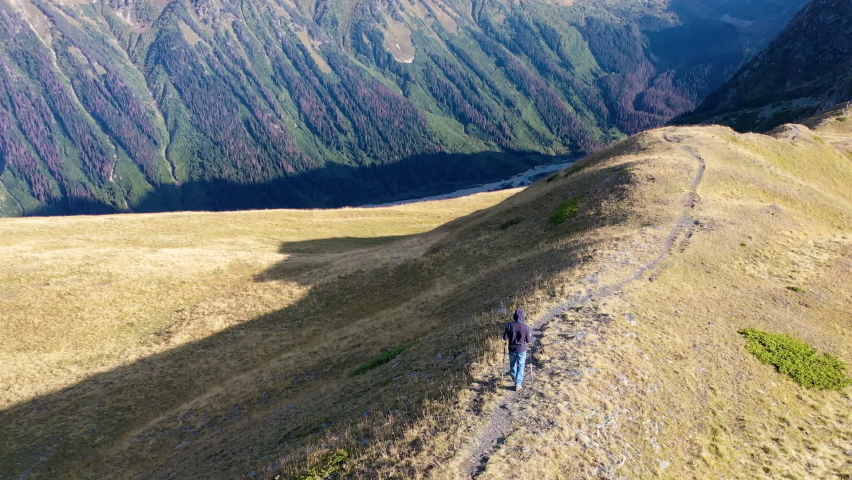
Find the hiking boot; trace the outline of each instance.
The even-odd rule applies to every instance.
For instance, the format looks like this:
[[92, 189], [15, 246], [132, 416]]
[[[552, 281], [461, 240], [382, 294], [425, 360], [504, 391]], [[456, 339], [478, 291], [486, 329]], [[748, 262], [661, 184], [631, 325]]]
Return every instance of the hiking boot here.
[[522, 389], [522, 385], [520, 384], [516, 384], [515, 387], [515, 391], [520, 391]]

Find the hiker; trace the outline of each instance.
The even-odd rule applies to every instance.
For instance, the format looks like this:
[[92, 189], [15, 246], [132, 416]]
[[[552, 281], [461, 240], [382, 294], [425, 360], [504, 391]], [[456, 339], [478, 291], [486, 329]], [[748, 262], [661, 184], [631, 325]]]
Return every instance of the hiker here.
[[524, 309], [518, 308], [514, 313], [512, 322], [507, 323], [502, 338], [508, 342], [508, 349], [510, 361], [510, 374], [515, 385], [515, 391], [521, 390], [524, 377], [524, 371], [528, 346], [531, 340], [531, 331], [529, 326], [525, 323], [526, 317]]

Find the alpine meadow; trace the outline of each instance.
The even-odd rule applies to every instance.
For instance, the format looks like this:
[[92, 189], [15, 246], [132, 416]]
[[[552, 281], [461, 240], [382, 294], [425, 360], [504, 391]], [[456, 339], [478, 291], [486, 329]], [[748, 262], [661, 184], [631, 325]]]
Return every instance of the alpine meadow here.
[[852, 93], [849, 78], [852, 4], [846, 0], [266, 0], [0, 0], [0, 479], [520, 480], [851, 479], [852, 469]]
[[[766, 365], [748, 350], [744, 329], [788, 334], [845, 363], [852, 359], [849, 319], [852, 312], [852, 214], [849, 110], [840, 110], [769, 135], [737, 134], [724, 127], [668, 127], [624, 140], [531, 187], [438, 202], [374, 209], [171, 214], [3, 220], [3, 280], [3, 400], [0, 468], [5, 476], [64, 478], [277, 478], [507, 478], [504, 472], [522, 469], [529, 478], [722, 478], [840, 478], [851, 473], [852, 399], [849, 389], [814, 390]], [[507, 392], [498, 333], [509, 309], [524, 305], [538, 337], [528, 384], [522, 392]], [[565, 200], [579, 198], [575, 214], [560, 223], [549, 221]]]

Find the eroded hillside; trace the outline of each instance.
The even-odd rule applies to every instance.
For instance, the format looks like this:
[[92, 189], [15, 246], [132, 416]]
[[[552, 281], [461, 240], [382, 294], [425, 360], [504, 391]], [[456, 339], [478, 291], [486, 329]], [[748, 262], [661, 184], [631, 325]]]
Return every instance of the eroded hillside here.
[[[157, 331], [136, 333], [142, 355], [116, 364], [98, 357], [98, 344], [69, 343], [61, 363], [39, 340], [38, 325], [3, 351], [44, 365], [3, 380], [19, 390], [29, 384], [58, 385], [9, 399], [0, 416], [3, 475], [71, 478], [224, 477], [294, 475], [342, 450], [351, 456], [337, 476], [356, 478], [509, 478], [521, 468], [529, 478], [704, 478], [827, 477], [851, 474], [852, 427], [850, 391], [809, 391], [750, 355], [738, 330], [750, 327], [791, 334], [848, 363], [852, 360], [849, 320], [852, 316], [852, 163], [848, 111], [840, 111], [767, 135], [741, 135], [723, 127], [664, 128], [623, 141], [506, 199], [499, 195], [386, 209], [302, 212], [298, 223], [284, 212], [227, 214], [251, 236], [282, 240], [280, 262], [244, 265], [251, 281], [166, 308]], [[525, 390], [515, 393], [504, 378], [499, 331], [512, 308], [527, 307], [538, 337]], [[90, 303], [115, 295], [81, 265], [56, 276], [47, 263], [42, 274], [53, 289], [84, 281], [91, 283]], [[405, 222], [447, 207], [473, 213], [426, 232]], [[164, 243], [141, 226], [125, 253], [150, 252]], [[63, 258], [74, 250], [55, 239], [53, 245], [32, 243], [30, 256]], [[269, 251], [232, 235], [213, 243], [246, 255]], [[69, 376], [82, 349], [107, 366]], [[9, 304], [24, 304], [39, 288], [15, 289]], [[187, 221], [176, 214], [150, 217], [164, 224]], [[8, 219], [0, 225], [11, 232], [30, 224]], [[151, 283], [151, 273], [129, 269], [143, 285]], [[349, 218], [344, 236], [326, 229]], [[3, 278], [32, 278], [18, 266]], [[136, 217], [106, 217], [84, 221], [123, 222]], [[21, 315], [20, 332], [27, 332], [27, 315]], [[13, 241], [6, 249], [24, 248], [24, 241]], [[556, 215], [564, 204], [580, 208]], [[287, 227], [307, 236], [296, 241]], [[362, 220], [382, 227], [357, 227]]]

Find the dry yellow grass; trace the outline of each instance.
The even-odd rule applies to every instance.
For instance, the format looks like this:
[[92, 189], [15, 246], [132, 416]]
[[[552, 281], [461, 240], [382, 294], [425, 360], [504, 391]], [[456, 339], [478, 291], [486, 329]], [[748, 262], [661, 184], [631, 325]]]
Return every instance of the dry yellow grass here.
[[[297, 473], [339, 447], [353, 454], [346, 471], [350, 478], [467, 478], [477, 464], [479, 478], [510, 478], [518, 470], [528, 478], [841, 478], [849, 473], [852, 429], [850, 392], [809, 392], [748, 355], [737, 329], [751, 327], [793, 334], [847, 362], [852, 361], [852, 291], [852, 162], [844, 150], [843, 112], [771, 136], [739, 135], [720, 127], [661, 129], [626, 140], [583, 161], [584, 168], [523, 190], [392, 209], [19, 220], [0, 222], [4, 249], [16, 259], [3, 267], [3, 311], [15, 312], [0, 334], [17, 340], [0, 351], [15, 375], [1, 380], [11, 387], [0, 417], [0, 474], [64, 478], [239, 477], [253, 472], [263, 477]], [[520, 396], [506, 393], [498, 334], [509, 310], [522, 304], [534, 319], [566, 301], [576, 306], [544, 327], [531, 380]], [[488, 459], [472, 458], [497, 412], [510, 410], [511, 431]], [[559, 226], [547, 221], [562, 200], [583, 196], [579, 215]], [[403, 345], [409, 348], [392, 361], [355, 377], [348, 373], [387, 350]], [[55, 326], [50, 316], [65, 318], [64, 326]]]
[[[73, 383], [90, 374], [214, 333], [262, 314], [291, 305], [306, 294], [314, 278], [299, 278], [302, 283], [283, 279], [270, 285], [253, 282], [254, 277], [282, 262], [303, 263], [307, 252], [312, 262], [333, 260], [339, 271], [345, 262], [326, 254], [329, 250], [381, 244], [397, 236], [426, 232], [450, 220], [501, 201], [512, 192], [501, 192], [463, 199], [381, 209], [346, 209], [334, 211], [267, 211], [220, 213], [187, 213], [0, 220], [0, 247], [4, 261], [0, 268], [0, 309], [3, 313], [0, 335], [7, 340], [0, 347], [4, 368], [0, 375], [0, 384], [7, 385], [0, 399], [0, 409]], [[185, 324], [187, 315], [195, 317], [188, 329], [180, 331], [181, 339], [164, 342], [160, 335], [177, 324]], [[408, 256], [417, 251], [382, 252], [385, 258]], [[298, 247], [298, 241], [315, 247]], [[326, 272], [314, 272], [315, 277], [323, 277]]]
[[[99, 389], [98, 373], [110, 384], [144, 382], [140, 387], [153, 390], [164, 387], [136, 367], [141, 359], [156, 357], [294, 305], [318, 286], [355, 271], [385, 268], [417, 254], [441, 234], [409, 237], [503, 200], [514, 192], [506, 191], [455, 200], [377, 209], [347, 209], [332, 211], [266, 211], [223, 213], [178, 213], [172, 214], [0, 220], [0, 247], [4, 261], [0, 269], [1, 338], [0, 407], [15, 419], [4, 427], [1, 472], [15, 471], [13, 463], [28, 456], [23, 442], [44, 438], [74, 438], [83, 428], [98, 429], [80, 410], [70, 419], [43, 420], [48, 412], [36, 412], [38, 421], [21, 412], [36, 411], [34, 399], [58, 398], [79, 402], [82, 410], [104, 408], [89, 404]], [[163, 382], [191, 378], [196, 384], [211, 386], [224, 381], [220, 371], [208, 378], [184, 364], [177, 367], [184, 371], [172, 378], [166, 368]], [[112, 422], [122, 421], [142, 425], [160, 416], [162, 405], [153, 404], [138, 415], [110, 418], [111, 412], [96, 413]], [[192, 399], [164, 393], [166, 405]], [[192, 362], [219, 361], [194, 352]], [[376, 254], [369, 246], [393, 244]], [[132, 405], [134, 392], [121, 391]], [[57, 423], [68, 423], [54, 432]], [[43, 445], [46, 452], [55, 446]]]
[[[748, 355], [738, 330], [750, 327], [792, 334], [849, 362], [852, 358], [852, 213], [852, 163], [839, 152], [816, 139], [821, 134], [797, 126], [799, 136], [790, 143], [783, 129], [774, 137], [736, 134], [722, 127], [667, 130], [646, 134], [640, 141], [651, 155], [635, 167], [641, 176], [661, 153], [660, 138], [675, 133], [707, 161], [707, 173], [698, 190], [700, 198], [692, 215], [700, 224], [656, 270], [621, 294], [587, 306], [552, 323], [545, 332], [539, 357], [544, 372], [532, 386], [528, 402], [514, 433], [491, 460], [481, 478], [506, 478], [505, 472], [520, 468], [531, 478], [844, 478], [852, 474], [852, 399], [849, 392], [809, 391]], [[639, 231], [628, 243], [620, 242], [601, 264], [628, 274], [631, 267], [618, 269], [620, 258], [635, 258], [635, 244], [655, 244]], [[657, 188], [647, 196], [639, 189], [631, 196], [645, 204], [654, 204]], [[787, 286], [801, 286], [807, 293], [790, 292]], [[612, 320], [603, 328], [596, 320]], [[578, 340], [577, 331], [590, 334]]]
[[[511, 396], [501, 391], [499, 341], [481, 342], [487, 352], [473, 369], [475, 384], [457, 391], [414, 423], [400, 426], [388, 440], [368, 448], [352, 470], [353, 477], [467, 479], [472, 451], [486, 435], [494, 411], [509, 410], [513, 428], [475, 475], [483, 479], [524, 478], [847, 478], [852, 472], [852, 399], [849, 392], [808, 391], [758, 361], [748, 353], [738, 329], [750, 327], [793, 334], [849, 363], [852, 358], [852, 288], [852, 189], [852, 163], [836, 145], [844, 140], [842, 131], [830, 142], [819, 142], [830, 134], [798, 127], [795, 140], [780, 130], [776, 137], [735, 134], [727, 128], [663, 129], [644, 134], [586, 162], [589, 170], [623, 172], [606, 178], [607, 191], [596, 203], [598, 217], [548, 244], [552, 255], [567, 243], [585, 245], [578, 264], [544, 276], [517, 300], [537, 314], [582, 292], [599, 292], [598, 298], [549, 323], [534, 354], [538, 367], [521, 396]], [[704, 159], [707, 169], [697, 191], [695, 206], [686, 205], [687, 218], [696, 221], [674, 238], [673, 247], [657, 266], [645, 272], [639, 268], [658, 256], [684, 207], [683, 200], [697, 167], [690, 151]], [[492, 210], [513, 213], [512, 202], [542, 206], [549, 192], [583, 181], [580, 175], [535, 187]], [[618, 285], [638, 271], [640, 279], [606, 296], [606, 286]], [[805, 294], [787, 290], [792, 284], [807, 289]], [[529, 271], [542, 272], [543, 257]]]

